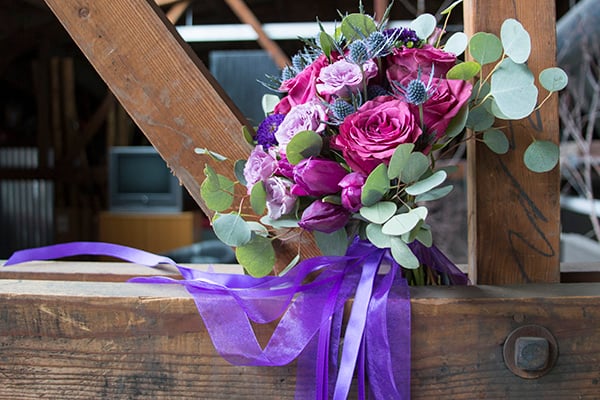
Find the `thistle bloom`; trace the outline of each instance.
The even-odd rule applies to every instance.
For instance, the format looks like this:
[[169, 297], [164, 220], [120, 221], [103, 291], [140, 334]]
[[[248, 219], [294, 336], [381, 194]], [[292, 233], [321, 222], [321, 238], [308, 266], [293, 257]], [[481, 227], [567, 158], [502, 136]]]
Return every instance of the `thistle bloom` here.
[[294, 167], [294, 179], [295, 183], [291, 190], [293, 194], [301, 196], [319, 196], [336, 193], [340, 191], [338, 184], [348, 172], [336, 161], [323, 159], [310, 158], [303, 160]]
[[309, 231], [315, 230], [326, 233], [332, 233], [344, 227], [347, 223], [350, 217], [350, 212], [341, 206], [327, 202], [317, 200], [310, 204], [304, 211], [298, 224], [302, 228]]

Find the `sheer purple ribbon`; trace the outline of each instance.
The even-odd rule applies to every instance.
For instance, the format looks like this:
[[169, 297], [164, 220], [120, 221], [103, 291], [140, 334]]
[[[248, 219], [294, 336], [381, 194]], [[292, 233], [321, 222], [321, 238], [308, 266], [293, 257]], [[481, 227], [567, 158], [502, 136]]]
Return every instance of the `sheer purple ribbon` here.
[[[193, 298], [217, 352], [233, 365], [262, 366], [282, 366], [298, 358], [296, 398], [328, 399], [332, 392], [334, 400], [347, 398], [356, 372], [359, 399], [366, 399], [367, 387], [365, 381], [369, 380], [368, 391], [374, 399], [410, 399], [410, 305], [408, 285], [399, 272], [400, 267], [386, 250], [379, 249], [367, 242], [357, 240], [350, 247], [346, 255], [338, 257], [316, 257], [303, 261], [284, 276], [257, 278], [244, 275], [203, 272], [178, 265], [171, 259], [128, 247], [100, 242], [75, 242], [16, 252], [4, 265], [11, 265], [26, 261], [53, 259], [83, 254], [111, 256], [142, 265], [153, 266], [164, 263], [176, 266], [184, 280], [161, 276], [133, 278], [129, 282], [183, 285]], [[455, 284], [467, 280], [439, 250], [422, 246], [414, 250], [420, 260], [434, 261], [436, 265], [428, 265], [440, 272], [452, 274]], [[267, 323], [279, 320], [266, 346], [261, 348], [250, 322]], [[341, 345], [342, 322], [345, 302], [353, 296], [354, 300]], [[390, 266], [388, 273], [381, 273], [382, 265]], [[319, 272], [315, 279], [307, 281], [307, 276]]]

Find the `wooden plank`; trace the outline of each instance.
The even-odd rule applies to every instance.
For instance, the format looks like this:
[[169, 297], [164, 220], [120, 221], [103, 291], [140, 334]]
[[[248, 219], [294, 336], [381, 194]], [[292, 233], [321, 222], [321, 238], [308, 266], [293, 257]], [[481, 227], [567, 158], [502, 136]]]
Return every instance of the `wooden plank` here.
[[[541, 110], [528, 120], [509, 124], [507, 132], [513, 148], [509, 155], [498, 156], [489, 151], [484, 144], [470, 141], [468, 147], [469, 166], [468, 170], [470, 246], [470, 276], [474, 283], [495, 284], [537, 282], [559, 282], [559, 268], [560, 219], [559, 210], [559, 168], [544, 174], [533, 173], [525, 169], [522, 160], [523, 152], [533, 137], [557, 142], [559, 137], [557, 99], [555, 95]], [[536, 76], [541, 69], [555, 65], [555, 7], [554, 0], [537, 1], [534, 8], [530, 0], [501, 1], [491, 0], [464, 0], [465, 30], [468, 35], [478, 31], [486, 31], [498, 34], [502, 22], [507, 18], [517, 18], [531, 34], [532, 52], [528, 64]], [[539, 98], [545, 97], [546, 92], [541, 90]]]
[[[195, 147], [208, 148], [228, 156], [228, 162], [212, 164], [217, 172], [229, 176], [233, 175], [233, 161], [247, 157], [251, 149], [242, 137], [241, 130], [247, 121], [191, 49], [180, 37], [162, 12], [153, 1], [139, 1], [117, 0], [106, 2], [90, 2], [83, 0], [45, 0], [48, 5], [123, 106], [207, 215], [213, 215], [204, 205], [200, 196], [200, 184], [204, 178], [203, 169], [207, 159], [194, 154]], [[289, 242], [281, 245], [282, 266], [287, 265], [297, 252], [299, 243]], [[319, 255], [317, 247], [305, 235], [302, 239], [302, 254], [307, 257]]]
[[[11, 361], [0, 363], [0, 399], [66, 398], [75, 399], [101, 398], [206, 399], [277, 399], [293, 397], [295, 379], [294, 365], [277, 368], [254, 368], [229, 366], [214, 351], [191, 299], [182, 287], [139, 284], [0, 280], [0, 314], [3, 322], [0, 326], [0, 358]], [[596, 284], [577, 284], [563, 285], [531, 284], [527, 285], [435, 288], [423, 287], [412, 289], [412, 399], [434, 399], [442, 397], [454, 399], [540, 399], [595, 398], [600, 390], [600, 287]], [[526, 324], [538, 324], [550, 330], [558, 342], [560, 352], [557, 364], [547, 375], [536, 380], [521, 379], [505, 368], [501, 346], [511, 330]], [[441, 325], [445, 329], [430, 329]]]

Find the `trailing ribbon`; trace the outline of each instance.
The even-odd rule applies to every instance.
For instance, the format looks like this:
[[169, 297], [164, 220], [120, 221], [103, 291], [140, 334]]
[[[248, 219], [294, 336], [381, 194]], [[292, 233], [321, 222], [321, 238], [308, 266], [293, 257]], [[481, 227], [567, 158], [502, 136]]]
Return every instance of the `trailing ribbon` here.
[[[379, 249], [367, 242], [355, 240], [345, 256], [316, 257], [302, 261], [286, 275], [255, 278], [244, 275], [203, 272], [178, 265], [171, 259], [128, 247], [100, 242], [75, 242], [15, 252], [4, 265], [11, 265], [26, 261], [53, 259], [83, 254], [111, 256], [142, 265], [153, 266], [164, 263], [175, 265], [184, 280], [162, 276], [133, 278], [129, 282], [183, 285], [193, 298], [217, 352], [231, 364], [251, 366], [282, 366], [298, 358], [296, 399], [328, 399], [332, 392], [334, 400], [347, 399], [356, 372], [359, 399], [365, 399], [368, 391], [374, 399], [410, 399], [410, 303], [407, 282], [399, 273], [400, 267], [385, 249]], [[437, 263], [428, 267], [454, 276], [451, 280], [457, 283], [467, 280], [438, 249], [421, 247], [414, 250], [419, 260]], [[261, 348], [250, 322], [267, 323], [279, 320], [266, 346]], [[342, 341], [342, 324], [344, 305], [352, 296], [354, 300]], [[309, 275], [317, 277], [308, 281]], [[389, 270], [383, 273], [383, 265]]]

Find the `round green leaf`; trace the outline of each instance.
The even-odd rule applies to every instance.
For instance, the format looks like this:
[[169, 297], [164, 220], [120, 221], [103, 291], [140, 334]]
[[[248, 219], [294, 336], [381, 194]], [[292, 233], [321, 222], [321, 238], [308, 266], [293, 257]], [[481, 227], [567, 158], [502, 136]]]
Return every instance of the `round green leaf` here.
[[462, 133], [466, 125], [466, 123], [469, 113], [469, 109], [468, 105], [464, 105], [459, 112], [459, 113], [452, 118], [446, 129], [445, 135], [450, 138], [453, 138], [457, 136]]
[[234, 197], [233, 193], [234, 187], [234, 183], [224, 176], [216, 174], [214, 170], [209, 166], [207, 165], [204, 170], [206, 178], [202, 183], [200, 188], [201, 196], [207, 207], [211, 210], [218, 212], [224, 211], [230, 208], [233, 203]]
[[236, 178], [239, 182], [245, 186], [247, 183], [244, 174], [244, 169], [247, 161], [242, 159], [238, 160], [234, 163], [234, 174]]
[[431, 247], [433, 243], [433, 238], [431, 230], [422, 226], [419, 230], [416, 235], [416, 239], [420, 242], [427, 247]]
[[415, 227], [416, 227], [421, 220], [425, 220], [427, 213], [427, 209], [424, 207], [418, 207], [405, 213], [396, 215], [385, 223], [382, 228], [382, 233], [393, 236], [399, 236], [411, 231]]
[[465, 80], [469, 80], [475, 77], [479, 73], [481, 69], [481, 65], [477, 62], [473, 61], [467, 61], [456, 65], [449, 70], [446, 76], [449, 79]]
[[398, 146], [395, 150], [390, 160], [388, 167], [388, 176], [389, 180], [398, 178], [401, 175], [402, 171], [408, 162], [410, 154], [414, 148], [414, 143], [406, 143]]
[[269, 233], [267, 228], [263, 225], [255, 221], [246, 221], [247, 224], [253, 233], [264, 237], [268, 237]]
[[250, 200], [251, 206], [255, 214], [262, 215], [265, 209], [266, 205], [266, 193], [263, 182], [259, 181], [253, 185], [251, 191], [250, 196]]
[[544, 88], [550, 92], [554, 92], [559, 91], [563, 89], [567, 86], [568, 82], [568, 77], [566, 73], [561, 68], [555, 67], [545, 69], [540, 73], [539, 77], [540, 83]]
[[401, 181], [405, 183], [411, 183], [417, 181], [429, 168], [429, 160], [427, 156], [420, 152], [415, 152], [410, 154], [409, 159], [401, 174]]
[[247, 243], [251, 240], [251, 230], [245, 220], [237, 214], [231, 213], [232, 214], [219, 215], [212, 223], [214, 233], [220, 241], [230, 246], [241, 246]]
[[468, 38], [466, 34], [462, 32], [457, 32], [449, 37], [444, 46], [444, 51], [451, 53], [457, 56], [461, 55], [465, 50], [467, 46], [468, 42]]
[[319, 45], [325, 55], [328, 57], [331, 55], [332, 50], [334, 50], [336, 45], [334, 39], [330, 35], [323, 31], [322, 30], [319, 34]]
[[391, 247], [391, 236], [382, 233], [382, 225], [372, 223], [367, 225], [365, 230], [367, 238], [371, 243], [377, 247], [382, 249]]
[[559, 147], [555, 143], [548, 141], [536, 140], [528, 146], [524, 154], [524, 160], [525, 164], [531, 171], [540, 173], [552, 170], [558, 163], [560, 155]]
[[419, 266], [419, 262], [416, 256], [412, 252], [406, 243], [399, 238], [391, 238], [391, 252], [393, 257], [395, 261], [403, 267], [407, 269], [417, 269]]
[[382, 224], [389, 220], [395, 214], [397, 210], [397, 206], [395, 203], [387, 201], [382, 201], [368, 207], [362, 207], [359, 211], [360, 215], [364, 218], [370, 222], [377, 224]]
[[429, 191], [438, 186], [445, 181], [447, 175], [445, 171], [441, 170], [434, 173], [426, 178], [411, 185], [406, 188], [405, 190], [407, 194], [415, 196], [420, 195]]
[[495, 153], [500, 154], [505, 154], [509, 149], [509, 142], [505, 134], [501, 130], [497, 129], [487, 129], [484, 133], [482, 138], [487, 147]]
[[421, 202], [437, 200], [444, 197], [452, 191], [454, 185], [447, 185], [442, 187], [431, 190], [416, 197], [415, 202]]
[[319, 155], [322, 149], [323, 141], [320, 135], [315, 132], [310, 130], [298, 132], [296, 135], [294, 135], [286, 147], [286, 155], [289, 162], [294, 166], [304, 159]]
[[534, 83], [534, 76], [525, 64], [517, 64], [509, 59], [505, 59], [497, 70], [493, 74], [491, 80], [491, 87], [490, 91], [501, 113], [512, 119], [521, 119], [530, 115], [536, 106], [538, 90]]
[[377, 30], [377, 27], [373, 19], [369, 15], [358, 13], [353, 13], [344, 17], [341, 24], [341, 29], [342, 33], [348, 42], [364, 39]]
[[323, 255], [328, 256], [343, 256], [346, 252], [348, 245], [348, 240], [345, 228], [343, 228], [331, 233], [326, 233], [318, 231], [314, 231], [313, 234], [316, 243], [320, 250]]
[[494, 124], [495, 118], [487, 109], [485, 106], [479, 106], [470, 110], [466, 122], [466, 126], [475, 131], [480, 132], [485, 130], [489, 128]]
[[379, 164], [368, 176], [362, 189], [361, 198], [361, 203], [365, 206], [371, 206], [380, 201], [389, 189], [389, 179], [387, 175], [387, 166], [384, 164]]
[[236, 248], [236, 257], [238, 261], [246, 270], [251, 276], [258, 277], [262, 277], [268, 275], [272, 270], [275, 263], [275, 252], [271, 240], [258, 235], [254, 235], [251, 241], [244, 245]]
[[279, 96], [272, 94], [265, 94], [262, 98], [261, 103], [263, 111], [266, 115], [272, 113], [275, 107], [279, 102], [280, 100]]
[[502, 44], [499, 38], [494, 34], [483, 32], [478, 32], [472, 36], [469, 42], [469, 51], [474, 60], [483, 65], [495, 62], [501, 58], [503, 50]]
[[260, 218], [260, 222], [265, 225], [271, 226], [276, 229], [283, 228], [298, 228], [298, 219], [287, 217], [283, 217], [279, 219], [275, 220], [271, 218], [267, 215]]
[[424, 13], [419, 16], [411, 22], [409, 27], [416, 32], [417, 36], [421, 39], [426, 39], [434, 32], [437, 25], [436, 19], [432, 14]]
[[504, 21], [501, 27], [500, 36], [505, 53], [511, 60], [518, 64], [522, 64], [526, 62], [531, 52], [531, 42], [529, 34], [524, 28], [521, 23], [514, 19], [509, 18]]

